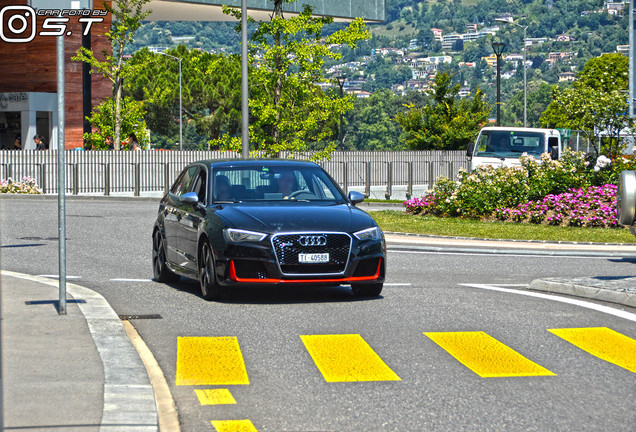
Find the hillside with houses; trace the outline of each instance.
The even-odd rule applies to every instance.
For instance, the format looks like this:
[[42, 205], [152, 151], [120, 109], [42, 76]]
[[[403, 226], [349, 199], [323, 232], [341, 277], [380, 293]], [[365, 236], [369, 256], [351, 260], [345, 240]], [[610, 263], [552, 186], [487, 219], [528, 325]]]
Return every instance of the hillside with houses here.
[[[603, 0], [449, 0], [443, 1], [387, 0], [387, 23], [366, 25], [372, 36], [354, 50], [344, 46], [331, 47], [343, 54], [342, 59], [325, 61], [325, 75], [330, 81], [318, 84], [327, 89], [339, 90], [339, 81], [343, 92], [354, 95], [359, 99], [361, 106], [376, 93], [389, 94], [400, 99], [411, 92], [426, 92], [439, 72], [449, 72], [460, 86], [459, 97], [468, 97], [480, 88], [491, 105], [495, 102], [496, 57], [491, 44], [496, 41], [505, 44], [501, 67], [503, 118], [506, 124], [520, 124], [523, 116], [523, 72], [525, 67], [529, 102], [528, 123], [534, 126], [550, 100], [550, 90], [553, 85], [569, 86], [588, 59], [604, 54], [616, 52], [628, 55], [628, 3]], [[216, 23], [154, 22], [145, 24], [137, 35], [134, 50], [146, 46], [157, 52], [183, 43], [188, 47], [216, 53], [238, 53], [240, 36], [235, 32], [233, 23]], [[340, 28], [343, 24], [331, 24], [326, 30], [332, 32]]]

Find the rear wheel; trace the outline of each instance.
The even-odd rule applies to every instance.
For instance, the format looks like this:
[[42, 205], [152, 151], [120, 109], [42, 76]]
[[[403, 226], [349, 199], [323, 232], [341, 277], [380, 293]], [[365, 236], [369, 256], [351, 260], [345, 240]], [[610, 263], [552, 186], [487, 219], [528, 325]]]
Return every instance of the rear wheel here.
[[175, 282], [179, 280], [179, 276], [174, 273], [168, 268], [166, 264], [165, 241], [160, 231], [161, 230], [156, 230], [153, 236], [153, 246], [152, 257], [154, 278], [158, 282], [164, 283]]
[[383, 287], [383, 283], [373, 283], [369, 284], [355, 284], [351, 287], [354, 295], [358, 297], [375, 297], [379, 296], [382, 291]]
[[201, 249], [199, 265], [199, 278], [202, 297], [208, 300], [220, 299], [222, 292], [222, 287], [217, 283], [215, 275], [214, 259], [209, 245], [206, 240]]

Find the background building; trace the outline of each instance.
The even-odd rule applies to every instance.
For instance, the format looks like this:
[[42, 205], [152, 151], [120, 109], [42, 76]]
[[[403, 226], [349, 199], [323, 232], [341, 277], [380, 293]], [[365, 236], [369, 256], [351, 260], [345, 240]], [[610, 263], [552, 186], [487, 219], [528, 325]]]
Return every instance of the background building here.
[[[31, 42], [11, 43], [4, 40], [0, 41], [0, 112], [0, 145], [12, 144], [16, 135], [21, 135], [24, 149], [34, 149], [33, 135], [42, 134], [51, 148], [57, 148], [57, 87], [56, 64], [56, 37], [40, 35], [45, 17], [36, 16], [35, 36]], [[111, 82], [99, 75], [88, 75], [87, 66], [71, 60], [83, 43], [99, 54], [103, 50], [112, 51], [104, 33], [111, 23], [111, 18], [109, 13], [102, 23], [92, 24], [89, 37], [83, 37], [82, 23], [78, 22], [79, 17], [70, 17], [66, 30], [72, 34], [65, 36], [65, 148], [83, 147], [83, 133], [86, 127], [84, 117], [106, 97], [112, 94]], [[0, 9], [10, 6], [29, 6], [35, 9], [46, 4], [48, 8], [65, 2], [53, 2], [18, 0], [0, 0]], [[22, 34], [12, 34], [8, 26], [12, 13], [4, 12], [2, 16], [3, 35], [7, 39], [28, 37], [32, 30], [30, 21]], [[91, 2], [94, 9], [103, 9], [103, 1], [97, 0]], [[19, 9], [10, 12], [25, 13]], [[88, 99], [85, 105], [84, 96]], [[14, 23], [13, 28], [19, 27]]]

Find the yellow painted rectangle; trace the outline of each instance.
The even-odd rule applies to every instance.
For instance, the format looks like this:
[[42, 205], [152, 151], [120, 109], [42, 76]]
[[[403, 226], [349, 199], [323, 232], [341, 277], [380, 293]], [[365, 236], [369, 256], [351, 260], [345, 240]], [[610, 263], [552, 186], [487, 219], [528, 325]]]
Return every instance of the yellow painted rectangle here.
[[250, 420], [226, 420], [224, 421], [211, 421], [212, 426], [215, 428], [216, 432], [257, 432], [257, 430], [254, 426]]
[[327, 382], [387, 381], [394, 381], [401, 380], [382, 360], [359, 334], [343, 334], [339, 335], [301, 335], [300, 337], [319, 370]]
[[481, 377], [504, 377], [527, 376], [548, 376], [556, 374], [531, 361], [484, 332], [429, 332], [423, 333], [463, 364]]
[[619, 366], [632, 372], [636, 373], [636, 340], [630, 338], [609, 328], [603, 327], [598, 327], [594, 328], [577, 328], [549, 329], [550, 332], [567, 341], [581, 349], [601, 359]]
[[236, 337], [179, 337], [177, 348], [176, 385], [244, 385], [249, 384], [249, 380], [239, 345]]
[[236, 401], [228, 389], [205, 389], [203, 390], [195, 389], [195, 394], [196, 394], [201, 405], [236, 404]]

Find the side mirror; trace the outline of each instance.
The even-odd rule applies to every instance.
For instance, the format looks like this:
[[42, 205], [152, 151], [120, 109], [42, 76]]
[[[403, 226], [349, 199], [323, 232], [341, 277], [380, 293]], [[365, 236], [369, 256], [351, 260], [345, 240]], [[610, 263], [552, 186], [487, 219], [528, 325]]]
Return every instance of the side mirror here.
[[472, 159], [474, 151], [475, 145], [472, 141], [470, 144], [469, 142], [467, 149], [466, 156], [468, 159]]
[[185, 204], [196, 205], [199, 203], [199, 199], [198, 195], [194, 192], [189, 192], [182, 195], [179, 199], [180, 203]]
[[364, 196], [362, 193], [355, 191], [350, 191], [348, 194], [348, 198], [350, 202], [354, 205], [355, 205], [364, 201]]

